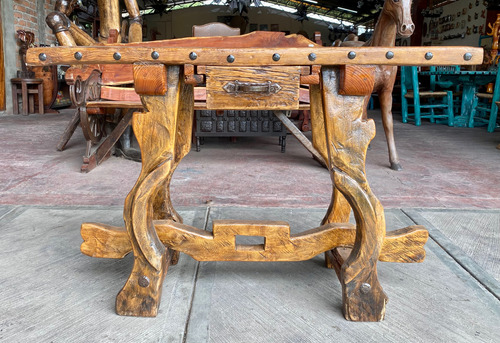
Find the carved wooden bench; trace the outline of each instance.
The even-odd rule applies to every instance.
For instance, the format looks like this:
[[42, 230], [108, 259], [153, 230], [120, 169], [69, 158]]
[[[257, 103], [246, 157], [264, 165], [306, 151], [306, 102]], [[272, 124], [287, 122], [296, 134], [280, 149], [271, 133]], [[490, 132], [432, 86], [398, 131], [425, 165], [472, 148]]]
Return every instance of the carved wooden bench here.
[[[134, 88], [144, 106], [144, 112], [134, 112], [132, 123], [142, 154], [142, 170], [135, 185], [127, 197], [124, 208], [125, 227], [113, 227], [104, 224], [84, 223], [81, 230], [84, 241], [81, 248], [85, 254], [97, 257], [120, 258], [130, 252], [134, 254], [134, 266], [129, 278], [116, 300], [116, 312], [122, 315], [153, 316], [157, 314], [164, 278], [169, 266], [177, 261], [179, 252], [183, 252], [199, 260], [224, 261], [299, 261], [326, 252], [326, 266], [336, 269], [343, 291], [343, 309], [346, 320], [375, 321], [383, 320], [387, 298], [378, 280], [377, 261], [404, 262], [422, 262], [425, 256], [424, 246], [429, 233], [421, 226], [412, 226], [386, 233], [384, 209], [370, 188], [365, 174], [365, 159], [368, 145], [375, 134], [375, 126], [372, 120], [361, 120], [364, 96], [372, 92], [374, 81], [371, 65], [480, 64], [483, 58], [482, 49], [462, 47], [402, 47], [383, 48], [363, 47], [349, 48], [321, 47], [313, 45], [280, 46], [277, 42], [297, 39], [277, 33], [267, 33], [267, 40], [256, 42], [253, 34], [235, 37], [195, 38], [100, 47], [67, 47], [30, 49], [27, 56], [29, 64], [38, 65], [74, 63], [75, 54], [81, 53], [81, 64], [133, 64]], [[299, 108], [299, 84], [309, 83], [313, 144], [327, 161], [332, 180], [333, 195], [330, 206], [321, 225], [292, 236], [287, 222], [253, 221], [215, 221], [212, 232], [185, 225], [171, 204], [169, 186], [174, 171], [181, 160], [190, 151], [193, 117], [195, 105], [194, 84], [206, 82], [206, 108], [211, 109], [263, 109], [281, 112]], [[236, 81], [268, 85], [280, 91], [266, 92], [230, 92]], [[264, 245], [235, 245], [235, 235], [264, 236]], [[353, 247], [349, 255], [343, 257], [338, 247]], [[356, 219], [356, 225], [348, 223], [351, 208]]]

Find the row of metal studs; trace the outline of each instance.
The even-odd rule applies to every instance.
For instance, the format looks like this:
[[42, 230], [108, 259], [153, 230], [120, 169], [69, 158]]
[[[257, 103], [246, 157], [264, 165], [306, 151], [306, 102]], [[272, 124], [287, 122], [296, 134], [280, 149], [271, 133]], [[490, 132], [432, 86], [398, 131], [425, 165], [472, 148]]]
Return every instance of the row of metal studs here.
[[[385, 56], [388, 60], [394, 58], [394, 52], [388, 51]], [[466, 62], [472, 59], [472, 53], [466, 53], [463, 57]], [[83, 56], [81, 52], [75, 52], [74, 56], [76, 60], [81, 60]], [[232, 55], [228, 55], [226, 59], [228, 63], [232, 63], [235, 61], [235, 57]], [[347, 56], [351, 60], [356, 58], [356, 52], [350, 51]], [[427, 52], [424, 56], [426, 60], [430, 60], [433, 58], [433, 54], [431, 52]], [[151, 57], [155, 60], [159, 58], [159, 54], [156, 50], [151, 53]], [[192, 60], [196, 60], [198, 56], [195, 52], [191, 52], [188, 57]], [[310, 61], [314, 61], [317, 57], [315, 53], [311, 53], [307, 56]], [[272, 59], [275, 61], [279, 61], [281, 57], [278, 53], [272, 54]], [[119, 52], [115, 52], [113, 55], [114, 60], [121, 60], [121, 55]], [[45, 53], [38, 54], [41, 61], [46, 61], [47, 57]]]

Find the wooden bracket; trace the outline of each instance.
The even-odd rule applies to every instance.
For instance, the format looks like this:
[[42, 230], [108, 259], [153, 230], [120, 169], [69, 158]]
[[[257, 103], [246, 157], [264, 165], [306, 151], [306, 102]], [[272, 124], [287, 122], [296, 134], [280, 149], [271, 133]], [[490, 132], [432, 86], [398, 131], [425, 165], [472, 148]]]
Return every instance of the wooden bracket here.
[[200, 73], [200, 69], [201, 70], [205, 68], [200, 68], [200, 66], [197, 67], [191, 64], [185, 64], [184, 67], [184, 73], [185, 83], [187, 84], [191, 84], [195, 85], [202, 84], [205, 82], [205, 77], [204, 73]]
[[148, 95], [152, 96], [157, 95], [164, 95], [167, 91], [167, 70], [165, 64], [142, 63], [134, 64], [133, 74], [134, 72], [134, 82], [135, 92], [140, 95]]
[[319, 84], [319, 80], [320, 80], [319, 76], [321, 69], [321, 65], [314, 65], [310, 66], [301, 66], [300, 84]]
[[343, 65], [340, 69], [339, 84], [340, 82], [338, 93], [342, 95], [364, 96], [369, 95], [373, 92], [375, 81], [375, 67], [373, 66]]

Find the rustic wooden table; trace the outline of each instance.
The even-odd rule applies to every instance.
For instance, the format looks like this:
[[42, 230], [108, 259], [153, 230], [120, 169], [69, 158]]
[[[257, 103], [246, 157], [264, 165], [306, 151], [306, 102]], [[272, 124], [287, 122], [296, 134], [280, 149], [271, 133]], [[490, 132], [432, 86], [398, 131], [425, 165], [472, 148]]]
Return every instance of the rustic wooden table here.
[[[117, 314], [137, 316], [155, 316], [158, 310], [163, 280], [169, 266], [177, 262], [179, 252], [183, 252], [200, 261], [297, 261], [309, 259], [321, 253], [326, 253], [326, 266], [336, 270], [343, 289], [343, 310], [346, 319], [357, 321], [378, 321], [383, 319], [387, 298], [377, 278], [377, 261], [400, 262], [422, 262], [425, 256], [424, 246], [428, 236], [427, 230], [420, 226], [412, 226], [386, 233], [384, 209], [369, 187], [365, 172], [365, 159], [368, 145], [375, 134], [375, 126], [372, 120], [361, 120], [364, 97], [370, 94], [374, 84], [373, 65], [479, 64], [482, 60], [482, 49], [461, 47], [369, 48], [328, 48], [310, 44], [297, 47], [296, 42], [269, 46], [269, 42], [276, 42], [278, 33], [270, 33], [268, 44], [252, 45], [252, 34], [234, 37], [215, 37], [220, 41], [215, 45], [213, 37], [131, 44], [85, 47], [36, 48], [28, 50], [28, 62], [36, 66], [65, 63], [118, 63], [133, 64], [135, 90], [140, 96], [146, 111], [134, 114], [132, 124], [142, 152], [142, 169], [138, 180], [126, 199], [124, 209], [125, 227], [112, 227], [104, 224], [84, 223], [81, 229], [83, 239], [82, 252], [93, 257], [121, 258], [132, 251], [135, 257], [132, 273], [116, 299]], [[309, 83], [313, 143], [327, 161], [332, 180], [333, 195], [331, 203], [321, 225], [292, 236], [287, 222], [214, 220], [212, 232], [185, 225], [171, 204], [169, 186], [174, 171], [181, 160], [190, 150], [194, 103], [193, 84], [206, 82], [208, 109], [259, 109], [279, 111], [299, 109], [299, 84]], [[236, 245], [236, 236], [264, 236], [264, 245]], [[348, 223], [351, 208], [356, 219], [356, 225]], [[345, 255], [341, 247], [351, 247]]]

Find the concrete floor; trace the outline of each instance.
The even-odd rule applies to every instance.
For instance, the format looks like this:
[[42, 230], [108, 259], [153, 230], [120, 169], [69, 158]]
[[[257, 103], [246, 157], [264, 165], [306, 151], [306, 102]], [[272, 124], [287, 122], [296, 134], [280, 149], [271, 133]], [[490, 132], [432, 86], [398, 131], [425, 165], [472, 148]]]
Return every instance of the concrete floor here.
[[[64, 152], [55, 152], [55, 146], [71, 113], [67, 111], [60, 115], [0, 116], [0, 134], [3, 149], [0, 153], [0, 271], [0, 342], [238, 342], [324, 342], [333, 340], [351, 342], [500, 342], [500, 151], [495, 149], [500, 140], [499, 132], [489, 134], [483, 129], [452, 128], [426, 123], [420, 127], [401, 123], [396, 116], [396, 140], [404, 171], [396, 172], [389, 170], [384, 137], [377, 118], [378, 135], [371, 144], [366, 167], [370, 185], [386, 209], [387, 230], [393, 230], [417, 223], [428, 227], [431, 237], [426, 246], [427, 256], [422, 264], [378, 264], [380, 282], [389, 298], [385, 321], [378, 323], [354, 323], [343, 320], [341, 309], [341, 289], [334, 272], [323, 267], [322, 255], [306, 262], [272, 263], [197, 262], [183, 254], [177, 266], [171, 267], [165, 281], [159, 316], [154, 319], [119, 317], [114, 312], [114, 298], [131, 271], [131, 255], [122, 260], [96, 259], [80, 254], [79, 225], [89, 220], [122, 226], [121, 206], [140, 169], [139, 163], [113, 157], [88, 174], [78, 173], [85, 145], [81, 132], [77, 132]], [[329, 176], [290, 135], [286, 154], [281, 154], [276, 138], [243, 138], [232, 144], [225, 139], [207, 139], [200, 152], [191, 152], [182, 162], [174, 176], [171, 189], [173, 201], [188, 225], [210, 228], [212, 219], [256, 219], [287, 220], [295, 232], [317, 226], [330, 202], [331, 186]]]
[[[495, 148], [500, 141], [500, 132], [489, 133], [483, 128], [457, 128], [425, 122], [421, 127], [401, 123], [396, 116], [395, 131], [397, 147], [404, 170], [398, 173], [388, 168], [387, 149], [380, 120], [376, 119], [378, 134], [373, 141], [367, 157], [366, 170], [371, 187], [385, 208], [412, 207], [463, 208], [500, 208], [500, 151]], [[174, 174], [172, 185], [173, 204], [179, 206], [199, 206], [208, 203], [219, 206], [273, 206], [326, 208], [330, 202], [331, 182], [327, 170], [321, 167], [293, 137], [288, 135], [286, 153], [281, 154], [276, 137], [238, 138], [236, 143], [229, 142], [227, 138], [207, 138], [200, 152], [192, 151], [181, 163]], [[107, 205], [121, 205], [139, 173], [141, 164], [119, 158], [113, 157], [86, 175], [79, 172], [85, 148], [83, 136], [79, 129], [63, 152], [56, 151], [55, 147], [70, 116], [71, 110], [59, 115], [4, 116], [0, 118], [0, 135], [3, 148], [0, 153], [0, 204]]]

